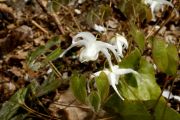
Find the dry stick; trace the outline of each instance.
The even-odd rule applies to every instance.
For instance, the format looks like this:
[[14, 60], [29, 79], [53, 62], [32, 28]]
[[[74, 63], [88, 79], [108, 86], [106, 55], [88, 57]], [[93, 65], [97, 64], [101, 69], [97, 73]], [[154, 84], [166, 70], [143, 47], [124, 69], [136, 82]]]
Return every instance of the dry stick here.
[[45, 59], [48, 63], [52, 69], [52, 71], [53, 69], [57, 77], [61, 80], [63, 80], [62, 75], [61, 74], [50, 60], [47, 60], [49, 59], [45, 56], [47, 55], [42, 55], [46, 58]]
[[47, 14], [52, 17], [57, 26], [59, 31], [64, 35], [65, 33], [63, 28], [60, 22], [58, 17], [54, 12], [52, 13], [48, 12], [47, 8], [44, 6], [41, 0], [36, 0], [37, 2], [46, 14]]
[[48, 34], [48, 31], [46, 30], [37, 23], [37, 22], [33, 20], [31, 21], [33, 25], [34, 25], [38, 28], [43, 32], [46, 34]]
[[165, 24], [169, 22], [170, 19], [171, 21], [172, 16], [171, 15], [174, 9], [173, 9], [170, 14], [168, 18], [161, 24], [159, 29], [157, 31], [153, 32], [153, 29], [154, 31], [155, 27], [152, 28], [152, 32], [151, 32], [146, 36], [145, 40], [146, 40], [150, 37], [152, 36], [156, 36], [160, 30], [161, 30], [164, 25], [165, 27]]
[[70, 14], [73, 20], [77, 27], [79, 31], [82, 31], [76, 19], [70, 9], [62, 5], [61, 6], [61, 7], [68, 11]]
[[[29, 112], [33, 114], [38, 116], [38, 117], [51, 118], [52, 118], [51, 116], [41, 113], [29, 107], [24, 103], [23, 105], [22, 103], [22, 108], [23, 108]], [[54, 118], [53, 119], [57, 120], [61, 120], [59, 118], [53, 117]]]

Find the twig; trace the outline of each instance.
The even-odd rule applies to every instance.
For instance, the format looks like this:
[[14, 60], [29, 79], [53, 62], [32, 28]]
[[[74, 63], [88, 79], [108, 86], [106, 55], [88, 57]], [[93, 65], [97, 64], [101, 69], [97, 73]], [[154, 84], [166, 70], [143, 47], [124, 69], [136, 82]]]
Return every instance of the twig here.
[[31, 21], [33, 25], [34, 25], [38, 28], [43, 32], [46, 34], [48, 34], [48, 31], [46, 30], [37, 23], [37, 22], [33, 20]]
[[60, 33], [61, 32], [63, 34], [65, 34], [64, 29], [63, 29], [58, 17], [54, 12], [52, 13], [48, 12], [47, 8], [44, 6], [41, 0], [36, 0], [37, 2], [46, 14], [53, 18], [53, 19], [57, 26]]
[[63, 8], [68, 11], [72, 18], [77, 27], [79, 31], [82, 31], [76, 19], [71, 11], [72, 10], [60, 4], [62, 8]]
[[152, 28], [152, 32], [151, 32], [146, 36], [145, 40], [146, 40], [150, 37], [152, 36], [156, 36], [158, 33], [162, 28], [162, 27], [166, 25], [169, 21], [170, 19], [171, 21], [172, 17], [171, 15], [174, 9], [173, 9], [170, 14], [168, 18], [161, 24], [159, 29], [154, 32], [153, 32], [155, 28], [155, 27]]

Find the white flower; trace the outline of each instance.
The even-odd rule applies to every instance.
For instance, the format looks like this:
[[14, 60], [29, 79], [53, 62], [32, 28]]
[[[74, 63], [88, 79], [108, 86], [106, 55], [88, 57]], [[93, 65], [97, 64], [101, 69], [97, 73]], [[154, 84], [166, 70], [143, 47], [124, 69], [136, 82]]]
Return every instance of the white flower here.
[[174, 95], [168, 90], [164, 90], [162, 94], [162, 96], [163, 96], [167, 99], [173, 99], [179, 102], [180, 102], [180, 96]]
[[97, 41], [95, 36], [92, 34], [88, 32], [81, 32], [79, 33], [75, 36], [73, 38], [71, 46], [70, 46], [59, 56], [62, 57], [68, 52], [66, 51], [68, 51], [72, 48], [76, 46], [84, 46], [81, 50], [79, 57], [80, 62], [84, 62], [97, 60], [99, 53], [100, 52], [102, 52], [105, 56], [106, 57], [111, 68], [112, 68], [111, 55], [109, 53], [109, 49], [112, 52], [117, 60], [118, 62], [120, 59], [120, 58], [117, 51], [116, 52], [116, 47], [115, 47], [112, 45], [101, 41]]
[[164, 8], [162, 7], [165, 5], [171, 6], [173, 9], [174, 5], [173, 4], [165, 0], [145, 0], [144, 2], [145, 4], [149, 4], [150, 6], [151, 11], [152, 15], [152, 21], [156, 21], [155, 13], [159, 11], [159, 10]]
[[104, 72], [107, 76], [110, 84], [113, 88], [115, 91], [119, 96], [123, 101], [124, 99], [120, 94], [116, 86], [117, 84], [118, 86], [119, 77], [122, 75], [130, 73], [137, 74], [139, 73], [137, 72], [132, 69], [122, 69], [118, 67], [120, 66], [115, 65], [112, 67], [112, 71], [111, 71], [108, 69], [102, 70], [104, 71], [99, 71], [93, 74], [91, 77], [95, 77], [100, 75], [101, 72]]
[[108, 31], [106, 29], [106, 28], [100, 25], [94, 24], [93, 29], [101, 33], [104, 32]]
[[116, 32], [115, 38], [114, 36], [111, 40], [111, 42], [115, 47], [117, 51], [119, 56], [122, 57], [124, 57], [122, 51], [124, 50], [122, 49], [127, 49], [128, 47], [128, 43], [125, 37], [117, 33]]

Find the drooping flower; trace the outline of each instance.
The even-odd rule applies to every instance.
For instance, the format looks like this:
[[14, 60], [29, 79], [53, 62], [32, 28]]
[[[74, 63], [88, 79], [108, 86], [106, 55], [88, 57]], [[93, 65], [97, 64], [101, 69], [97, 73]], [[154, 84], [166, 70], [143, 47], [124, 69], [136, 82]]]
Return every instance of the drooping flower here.
[[111, 45], [112, 43], [115, 47], [117, 51], [119, 56], [122, 57], [124, 57], [122, 52], [123, 50], [128, 48], [128, 43], [125, 37], [117, 33], [116, 32], [115, 38], [114, 36], [111, 40]]
[[76, 46], [83, 46], [83, 48], [81, 50], [79, 57], [80, 62], [84, 62], [97, 60], [99, 53], [102, 52], [105, 56], [106, 57], [111, 68], [112, 68], [111, 56], [109, 52], [109, 50], [113, 53], [117, 61], [120, 61], [119, 52], [123, 53], [121, 52], [123, 51], [118, 50], [117, 52], [117, 46], [112, 45], [108, 43], [100, 41], [97, 41], [95, 36], [92, 34], [88, 32], [81, 32], [79, 33], [75, 36], [73, 38], [71, 46], [70, 46], [59, 56], [62, 57], [68, 52], [66, 51], [68, 51], [72, 48]]
[[152, 15], [152, 21], [156, 21], [156, 19], [155, 14], [161, 9], [163, 9], [164, 5], [165, 5], [169, 6], [173, 8], [175, 6], [173, 4], [168, 1], [164, 0], [144, 0], [144, 3], [150, 5], [150, 7]]
[[124, 100], [124, 99], [119, 92], [116, 86], [117, 84], [118, 86], [119, 77], [122, 75], [130, 73], [137, 74], [139, 73], [135, 71], [134, 70], [129, 68], [129, 69], [118, 68], [120, 67], [116, 65], [115, 64], [112, 68], [112, 70], [107, 69], [101, 70], [103, 71], [99, 71], [93, 74], [91, 77], [95, 77], [100, 75], [101, 72], [104, 72], [107, 76], [110, 84], [121, 99]]

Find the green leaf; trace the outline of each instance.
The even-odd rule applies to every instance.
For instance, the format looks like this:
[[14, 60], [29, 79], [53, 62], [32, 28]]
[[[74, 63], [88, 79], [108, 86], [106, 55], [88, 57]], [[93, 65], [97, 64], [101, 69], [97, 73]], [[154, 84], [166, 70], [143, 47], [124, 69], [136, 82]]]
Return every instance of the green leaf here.
[[97, 77], [96, 78], [96, 83], [99, 95], [100, 95], [102, 103], [105, 99], [106, 99], [109, 93], [109, 82], [107, 77], [105, 73], [104, 72], [100, 72], [102, 73]]
[[115, 93], [115, 95], [111, 96], [107, 102], [106, 105], [106, 110], [112, 114], [117, 113], [115, 114], [119, 114], [119, 117], [117, 117], [118, 119], [125, 120], [179, 120], [180, 118], [180, 114], [178, 113], [174, 110], [168, 106], [164, 99], [160, 99], [160, 100], [155, 108], [154, 106], [157, 102], [156, 100], [140, 101], [121, 101], [120, 102], [118, 97]]
[[96, 91], [92, 91], [88, 97], [89, 99], [89, 101], [95, 112], [98, 112], [100, 108], [101, 104], [99, 103], [101, 102], [100, 97]]
[[122, 68], [133, 68], [137, 67], [138, 64], [141, 56], [140, 51], [136, 48], [135, 50], [131, 52], [128, 56], [123, 59], [122, 62], [119, 63], [119, 66]]
[[86, 103], [87, 97], [86, 84], [86, 80], [84, 76], [80, 76], [76, 73], [75, 72], [71, 78], [70, 85], [70, 86], [73, 92], [75, 97], [80, 101], [83, 103]]
[[179, 59], [177, 50], [175, 46], [171, 44], [169, 44], [167, 48], [168, 62], [168, 66], [166, 70], [166, 73], [170, 75], [176, 75], [178, 67], [178, 63]]
[[21, 88], [23, 89], [19, 89], [7, 102], [3, 103], [3, 104], [0, 110], [0, 120], [9, 120], [16, 114], [18, 109], [20, 108], [22, 104], [24, 104], [25, 99], [27, 94], [28, 89], [26, 88]]
[[33, 64], [36, 58], [45, 52], [45, 48], [46, 50], [45, 46], [42, 46], [38, 47], [35, 51], [31, 52], [29, 56], [28, 57], [28, 63], [30, 67], [32, 63]]
[[52, 46], [57, 45], [60, 43], [59, 37], [53, 37], [52, 39], [47, 42], [45, 46], [41, 46], [39, 47], [34, 51], [30, 53], [27, 59], [29, 67], [32, 69], [37, 70], [40, 68], [41, 64], [41, 63], [37, 65], [35, 61], [39, 56], [46, 53], [48, 49], [49, 50]]
[[17, 115], [10, 119], [11, 120], [27, 120], [27, 118], [28, 114], [17, 114]]
[[[162, 96], [158, 102], [153, 100], [154, 101], [145, 101], [144, 104], [149, 111], [151, 111], [151, 115], [155, 117], [153, 118], [156, 120], [179, 120], [180, 118], [180, 114], [176, 111], [168, 106], [167, 102], [165, 101], [163, 97]], [[157, 104], [155, 107], [154, 105], [157, 103]]]
[[167, 43], [166, 45], [165, 41], [159, 39], [155, 39], [154, 38], [153, 43], [152, 53], [154, 61], [160, 71], [165, 72], [168, 66], [168, 62], [167, 47]]
[[55, 45], [57, 46], [61, 45], [60, 44], [59, 36], [55, 36], [57, 37], [54, 37], [47, 42], [45, 46], [46, 48], [47, 49], [48, 49]]
[[51, 61], [57, 59], [61, 53], [62, 52], [60, 48], [58, 48], [56, 49], [50, 53], [47, 57], [48, 60]]
[[127, 100], [123, 101], [120, 101], [118, 96], [115, 94], [113, 95], [109, 98], [109, 99], [106, 104], [106, 110], [112, 114], [114, 113], [119, 114], [119, 115], [118, 119], [123, 120], [152, 120], [153, 117], [148, 113], [147, 109], [146, 109], [141, 101], [131, 101]]
[[131, 25], [131, 35], [133, 36], [134, 40], [138, 46], [141, 51], [141, 53], [143, 53], [145, 45], [145, 37], [143, 32], [139, 30], [133, 25]]
[[[121, 78], [119, 86], [121, 93], [126, 99], [131, 100], [152, 100], [157, 99], [160, 94], [160, 88], [157, 84], [155, 79], [153, 66], [145, 60], [146, 59], [142, 57], [139, 64], [140, 64], [139, 67], [138, 73], [139, 71], [139, 75], [135, 75], [135, 79], [133, 76], [129, 77], [125, 77]], [[133, 84], [137, 83], [136, 84], [136, 85]]]
[[143, 19], [145, 19], [147, 15], [146, 14], [146, 10], [147, 6], [144, 4], [142, 4], [141, 0], [122, 0], [118, 1], [117, 7], [123, 14], [128, 20], [129, 18], [129, 21], [134, 21], [134, 22], [138, 20], [138, 22], [141, 22], [145, 20]]
[[51, 74], [50, 74], [47, 80], [43, 80], [45, 81], [41, 84], [43, 85], [39, 85], [41, 86], [37, 87], [36, 96], [39, 97], [44, 95], [50, 92], [55, 90], [56, 89], [60, 86], [61, 82], [58, 78], [57, 80], [54, 74], [55, 73], [53, 73]]

